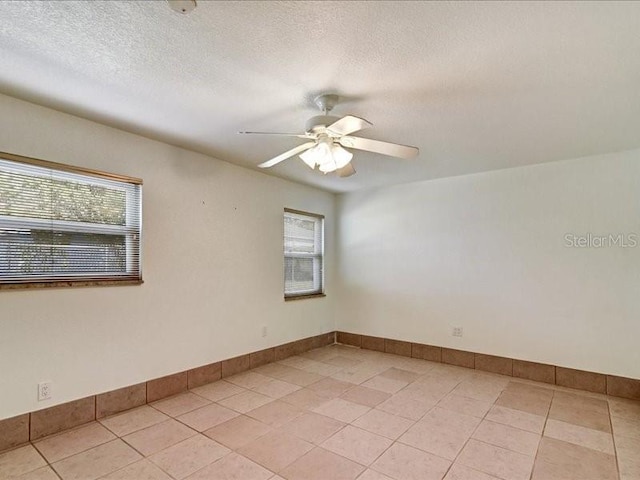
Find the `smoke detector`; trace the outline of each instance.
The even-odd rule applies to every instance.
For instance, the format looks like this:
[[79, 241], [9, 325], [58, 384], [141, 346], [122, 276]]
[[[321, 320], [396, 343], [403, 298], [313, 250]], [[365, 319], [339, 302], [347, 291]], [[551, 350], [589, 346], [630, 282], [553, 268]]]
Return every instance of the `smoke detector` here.
[[187, 14], [191, 12], [196, 8], [197, 4], [196, 0], [167, 0], [168, 3], [171, 9], [181, 14]]

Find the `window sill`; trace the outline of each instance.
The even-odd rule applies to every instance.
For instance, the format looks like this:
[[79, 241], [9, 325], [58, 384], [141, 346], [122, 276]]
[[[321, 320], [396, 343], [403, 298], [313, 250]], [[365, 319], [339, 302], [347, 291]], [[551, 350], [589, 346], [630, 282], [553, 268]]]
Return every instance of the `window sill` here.
[[16, 283], [0, 284], [0, 290], [13, 290], [36, 289], [53, 288], [86, 287], [111, 286], [120, 286], [141, 285], [143, 280], [80, 280], [78, 281], [65, 281], [43, 282], [21, 283]]
[[285, 296], [284, 298], [285, 302], [290, 301], [308, 299], [322, 297], [326, 297], [326, 293], [315, 293], [313, 294], [299, 295], [289, 296]]

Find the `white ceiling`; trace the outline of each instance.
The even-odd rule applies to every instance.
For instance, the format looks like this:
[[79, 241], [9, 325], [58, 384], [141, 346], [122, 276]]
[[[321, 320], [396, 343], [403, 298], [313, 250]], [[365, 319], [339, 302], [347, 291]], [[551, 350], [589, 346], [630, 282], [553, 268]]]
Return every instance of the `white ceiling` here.
[[338, 115], [349, 113], [366, 118], [375, 125], [360, 135], [420, 147], [418, 159], [400, 160], [357, 151], [353, 162], [359, 174], [345, 180], [311, 170], [295, 157], [267, 172], [336, 192], [490, 170], [640, 147], [640, 2], [366, 2], [202, 1], [189, 16], [173, 12], [165, 1], [0, 1], [0, 92], [19, 97], [253, 168], [259, 163], [304, 141], [294, 138], [247, 137], [235, 134], [240, 130], [302, 132], [306, 120], [317, 113], [312, 101], [316, 94], [329, 91], [343, 96], [345, 101], [332, 112]]

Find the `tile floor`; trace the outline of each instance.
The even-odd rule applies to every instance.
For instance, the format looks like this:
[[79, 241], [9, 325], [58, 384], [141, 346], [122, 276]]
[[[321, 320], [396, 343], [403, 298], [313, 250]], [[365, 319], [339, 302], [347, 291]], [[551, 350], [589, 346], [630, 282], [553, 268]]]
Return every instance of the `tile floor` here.
[[537, 480], [640, 479], [640, 402], [577, 391], [415, 359], [334, 345], [280, 361], [43, 439], [0, 455], [0, 478], [31, 480], [183, 480], [284, 480], [432, 480]]

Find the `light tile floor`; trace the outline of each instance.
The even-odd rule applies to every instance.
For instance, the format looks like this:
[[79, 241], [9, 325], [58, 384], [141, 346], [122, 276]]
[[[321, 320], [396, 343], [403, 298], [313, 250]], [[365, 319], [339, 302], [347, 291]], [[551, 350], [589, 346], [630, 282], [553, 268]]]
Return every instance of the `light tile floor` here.
[[414, 359], [335, 345], [296, 356], [43, 439], [0, 455], [0, 478], [30, 480], [197, 480], [406, 480], [539, 480], [640, 479], [640, 403]]

